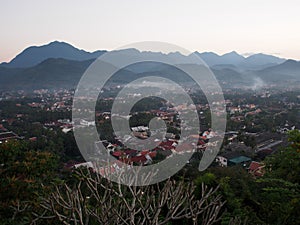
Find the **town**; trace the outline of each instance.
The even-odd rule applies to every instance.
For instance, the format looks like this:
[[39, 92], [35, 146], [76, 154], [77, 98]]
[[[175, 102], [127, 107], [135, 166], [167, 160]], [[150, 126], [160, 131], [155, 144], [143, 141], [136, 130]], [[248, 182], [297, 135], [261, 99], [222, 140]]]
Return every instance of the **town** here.
[[[96, 121], [90, 121], [84, 118], [77, 121], [72, 121], [71, 115], [74, 90], [58, 90], [52, 91], [41, 89], [29, 94], [22, 91], [16, 93], [6, 92], [1, 93], [0, 100], [1, 109], [0, 114], [0, 143], [4, 143], [11, 139], [29, 141], [33, 147], [37, 149], [46, 143], [52, 143], [61, 155], [66, 168], [85, 166], [89, 167], [92, 162], [86, 162], [79, 151], [73, 136], [74, 123], [83, 128], [96, 125], [102, 143], [110, 154], [118, 161], [143, 165], [153, 164], [179, 152], [184, 152], [184, 145], [176, 149], [181, 131], [181, 122], [178, 115], [177, 108], [184, 110], [189, 105], [173, 106], [168, 102], [155, 98], [136, 105], [131, 114], [129, 120], [133, 137], [140, 139], [147, 139], [152, 135], [148, 126], [151, 119], [156, 117], [164, 121], [167, 125], [167, 132], [163, 140], [154, 140], [160, 143], [153, 149], [137, 150], [128, 148], [115, 134], [111, 125], [111, 115], [110, 111], [114, 98], [110, 96], [99, 99], [96, 108], [95, 114]], [[225, 167], [235, 165], [240, 165], [255, 176], [262, 176], [264, 165], [262, 161], [269, 155], [273, 154], [281, 147], [287, 145], [287, 134], [289, 130], [299, 129], [300, 92], [283, 92], [277, 91], [273, 93], [266, 91], [247, 93], [236, 90], [229, 90], [224, 93], [227, 113], [227, 127], [221, 149], [212, 166]], [[217, 131], [212, 130], [210, 126], [210, 112], [209, 105], [201, 94], [194, 92], [192, 97], [196, 103], [195, 107], [198, 112], [201, 130], [188, 138], [196, 140], [198, 146], [192, 146], [199, 159], [209, 144], [213, 144], [210, 140], [219, 135]], [[109, 93], [118, 90], [119, 86], [105, 90]], [[126, 140], [135, 144], [130, 135]], [[196, 160], [192, 156], [191, 163]], [[90, 143], [94, 146], [98, 143]]]

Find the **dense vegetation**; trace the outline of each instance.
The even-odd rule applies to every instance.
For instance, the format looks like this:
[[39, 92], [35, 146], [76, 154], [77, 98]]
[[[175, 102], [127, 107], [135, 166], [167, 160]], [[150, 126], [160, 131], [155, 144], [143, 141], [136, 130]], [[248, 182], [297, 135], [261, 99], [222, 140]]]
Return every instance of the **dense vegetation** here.
[[[236, 223], [245, 222], [248, 224], [298, 224], [299, 220], [300, 198], [300, 169], [300, 132], [296, 130], [289, 134], [289, 146], [265, 159], [266, 167], [266, 172], [264, 176], [258, 179], [254, 179], [244, 168], [238, 166], [225, 168], [213, 167], [206, 171], [201, 173], [195, 168], [191, 166], [187, 166], [184, 172], [179, 173], [172, 178], [178, 181], [183, 180], [183, 185], [187, 187], [192, 182], [196, 185], [196, 189], [194, 193], [196, 199], [201, 197], [202, 190], [201, 187], [202, 183], [213, 189], [220, 187], [214, 195], [220, 194], [222, 199], [225, 203], [220, 213], [221, 217], [219, 224], [226, 224], [233, 223], [233, 217]], [[50, 199], [57, 190], [57, 186], [63, 188], [65, 183], [74, 188], [80, 188], [85, 185], [85, 179], [76, 173], [59, 169], [62, 165], [58, 166], [59, 162], [59, 155], [53, 150], [34, 149], [31, 145], [24, 141], [11, 141], [0, 146], [1, 171], [1, 186], [0, 190], [1, 202], [0, 208], [1, 216], [1, 224], [28, 224], [40, 214], [40, 203], [46, 199]], [[176, 224], [189, 223], [187, 219], [183, 219], [173, 223], [171, 219], [168, 224]], [[59, 224], [58, 218], [51, 218], [51, 223]], [[89, 207], [97, 206], [97, 202], [89, 201]], [[166, 211], [162, 210], [160, 213], [160, 218], [166, 216]], [[48, 220], [38, 220], [35, 222], [46, 224]], [[145, 198], [152, 198], [150, 195]]]

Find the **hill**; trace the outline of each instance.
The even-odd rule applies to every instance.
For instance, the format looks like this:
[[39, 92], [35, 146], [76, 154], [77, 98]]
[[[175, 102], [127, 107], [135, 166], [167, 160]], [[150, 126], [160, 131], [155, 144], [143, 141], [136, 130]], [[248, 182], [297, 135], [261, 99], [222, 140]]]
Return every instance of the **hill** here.
[[98, 57], [106, 51], [96, 51], [92, 53], [82, 50], [80, 50], [71, 45], [67, 43], [63, 42], [54, 41], [46, 45], [40, 46], [32, 46], [27, 48], [19, 54], [13, 59], [8, 63], [2, 63], [1, 66], [12, 68], [26, 68], [34, 66], [42, 62], [47, 59], [52, 58], [61, 58], [80, 61], [86, 60], [93, 59]]

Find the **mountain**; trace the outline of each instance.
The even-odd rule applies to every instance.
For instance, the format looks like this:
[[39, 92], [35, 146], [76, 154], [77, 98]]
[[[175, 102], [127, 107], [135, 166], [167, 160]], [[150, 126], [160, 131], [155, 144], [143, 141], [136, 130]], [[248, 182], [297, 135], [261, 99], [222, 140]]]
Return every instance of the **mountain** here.
[[[80, 61], [70, 60], [59, 58], [50, 58], [42, 62], [35, 66], [28, 68], [9, 68], [0, 66], [0, 90], [21, 90], [48, 89], [58, 89], [63, 88], [70, 89], [75, 88], [83, 74], [89, 66], [95, 59]], [[261, 87], [264, 85], [281, 85], [281, 87], [299, 86], [300, 82], [300, 62], [292, 60], [287, 60], [286, 62], [260, 70], [250, 71], [238, 71], [236, 67], [226, 68], [222, 66], [214, 66], [212, 70], [220, 84], [224, 88], [242, 88]], [[128, 68], [125, 68], [116, 73], [109, 81], [115, 84], [124, 84], [140, 77], [147, 76], [162, 76], [181, 84], [192, 81], [180, 70], [167, 64], [149, 62], [145, 62], [141, 64], [135, 64]], [[191, 66], [194, 64], [187, 64], [186, 65]]]
[[[106, 52], [105, 50], [97, 51], [91, 53], [77, 48], [65, 42], [54, 41], [46, 45], [38, 46], [34, 46], [27, 48], [19, 54], [12, 60], [8, 63], [2, 63], [1, 66], [9, 68], [28, 68], [36, 65], [50, 58], [62, 58], [70, 60], [82, 61], [96, 58]], [[231, 69], [234, 65], [238, 70], [244, 70], [253, 69], [258, 70], [282, 63], [286, 60], [270, 55], [263, 54], [261, 53], [252, 55], [246, 58], [234, 51], [221, 55], [211, 52], [205, 52], [203, 53], [195, 52], [196, 55], [200, 56], [207, 65], [211, 67], [213, 66], [222, 65], [222, 67]], [[188, 62], [192, 57], [187, 57], [177, 52], [173, 53], [169, 53], [168, 56], [172, 58], [175, 62], [177, 61], [181, 63], [185, 61]], [[142, 53], [135, 49], [127, 49], [121, 50], [123, 55], [124, 56], [132, 58], [139, 58], [139, 54]], [[155, 56], [158, 60], [166, 56], [162, 53], [158, 52], [142, 52], [143, 56]], [[143, 71], [143, 67], [138, 69]]]
[[261, 71], [272, 73], [289, 74], [289, 75], [300, 76], [300, 61], [292, 60], [286, 60], [286, 61], [278, 65], [267, 68]]
[[[80, 61], [71, 60], [59, 58], [51, 58], [45, 60], [39, 64], [35, 66], [28, 68], [7, 68], [0, 65], [0, 90], [24, 90], [31, 91], [37, 89], [51, 89], [49, 90], [65, 88], [66, 89], [74, 89], [77, 85], [82, 76], [87, 69], [90, 65], [95, 59]], [[135, 73], [132, 72], [125, 69], [121, 69], [116, 73], [112, 77], [108, 82], [113, 83], [123, 84], [129, 81], [137, 78]]]
[[2, 63], [1, 66], [12, 68], [26, 68], [34, 66], [49, 58], [61, 58], [80, 61], [86, 60], [93, 59], [98, 57], [106, 51], [96, 51], [92, 53], [84, 51], [85, 50], [80, 50], [67, 43], [63, 42], [54, 41], [46, 45], [40, 46], [35, 46], [29, 47], [24, 50], [8, 63]]
[[[19, 90], [17, 89], [29, 90], [45, 88], [51, 89], [64, 88], [70, 89], [75, 88], [82, 75], [92, 62], [106, 51], [98, 51], [91, 53], [78, 49], [67, 43], [55, 41], [43, 46], [37, 47], [29, 47], [13, 59], [10, 63], [4, 64], [0, 64], [0, 90]], [[300, 62], [292, 60], [286, 60], [273, 56], [260, 53], [248, 57], [244, 57], [235, 52], [231, 52], [220, 56], [212, 52], [208, 52], [202, 53], [196, 52], [210, 67], [223, 88], [242, 88], [261, 87], [264, 85], [274, 85], [284, 87], [292, 86], [295, 87], [300, 84]], [[124, 58], [139, 61], [141, 54], [147, 62], [139, 63], [134, 64], [119, 71], [109, 82], [124, 84], [139, 77], [159, 75], [171, 79], [176, 82], [184, 82], [186, 83], [191, 81], [182, 71], [169, 65], [157, 62], [153, 62], [153, 58], [164, 61], [167, 57], [176, 63], [189, 66], [193, 66], [197, 57], [194, 55], [185, 56], [177, 52], [166, 54], [159, 52], [141, 52], [136, 49], [124, 49], [126, 50], [111, 51], [109, 57], [113, 57], [115, 62], [119, 60], [120, 63], [124, 62]]]
[[282, 63], [286, 60], [285, 59], [274, 56], [261, 53], [255, 54], [252, 55], [247, 57], [243, 57], [243, 56], [238, 54], [237, 52], [233, 51], [234, 52], [227, 53], [223, 55], [219, 55], [215, 53], [211, 52], [206, 52], [202, 53], [196, 52], [194, 53], [201, 57], [206, 64], [211, 67], [221, 66], [229, 69], [233, 67], [233, 66], [240, 70], [247, 70], [251, 69], [258, 70], [262, 69]]
[[300, 62], [298, 61], [292, 60], [288, 60], [280, 64], [269, 67], [262, 70], [257, 71], [258, 76], [260, 76], [263, 80], [268, 81], [276, 82], [277, 81], [284, 81], [295, 82], [293, 81], [299, 82], [300, 80]]
[[206, 52], [202, 53], [196, 52], [194, 53], [196, 54], [209, 66], [217, 65], [219, 64], [223, 64], [219, 62], [221, 62], [220, 57], [218, 54], [211, 52]]
[[233, 51], [229, 53], [227, 53], [221, 56], [223, 63], [221, 64], [230, 64], [237, 65], [244, 61], [245, 59], [245, 58], [237, 53], [238, 52]]
[[84, 72], [93, 61], [94, 60], [81, 61], [77, 61], [58, 58], [59, 59], [51, 59], [46, 60], [39, 64], [33, 67], [20, 69], [12, 68], [0, 67], [0, 89], [5, 90], [19, 90], [17, 89], [29, 90], [45, 88], [53, 89], [54, 88], [74, 88], [77, 84], [79, 80]]
[[228, 64], [237, 65], [245, 60], [245, 58], [234, 51], [233, 52], [227, 53], [221, 56], [215, 53], [211, 52], [206, 52], [202, 53], [196, 52], [194, 53], [196, 54], [202, 58], [205, 63], [209, 66], [219, 65], [224, 64]]
[[245, 59], [240, 65], [241, 66], [243, 66], [249, 69], [253, 68], [257, 69], [261, 68], [261, 69], [279, 64], [280, 64], [286, 61], [286, 59], [280, 58], [274, 56], [261, 53], [259, 53], [250, 56], [246, 58]]

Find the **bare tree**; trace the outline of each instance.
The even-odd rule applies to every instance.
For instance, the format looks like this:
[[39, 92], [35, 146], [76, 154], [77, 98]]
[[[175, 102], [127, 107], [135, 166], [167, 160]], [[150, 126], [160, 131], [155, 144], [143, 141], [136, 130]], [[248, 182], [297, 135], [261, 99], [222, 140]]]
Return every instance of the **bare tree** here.
[[66, 184], [56, 187], [56, 190], [49, 198], [45, 199], [40, 203], [41, 211], [34, 214], [36, 218], [33, 222], [33, 224], [45, 219], [57, 219], [64, 225], [74, 224], [78, 225], [97, 224], [109, 225], [114, 224], [139, 225], [147, 224], [152, 225], [162, 225], [174, 220], [185, 219], [191, 220], [193, 224], [213, 224], [220, 220], [220, 210], [224, 204], [220, 195], [216, 194], [217, 189], [209, 189], [202, 184], [201, 196], [198, 200], [195, 195], [195, 186], [192, 182], [176, 181], [171, 179], [154, 185], [143, 186], [139, 187], [135, 186], [127, 186], [111, 182], [99, 175], [80, 169], [74, 172], [80, 177], [80, 181], [72, 188]]
[[229, 222], [229, 225], [247, 225], [248, 223], [248, 218], [245, 218], [243, 221], [242, 219], [238, 217], [233, 217], [235, 218], [231, 218]]

